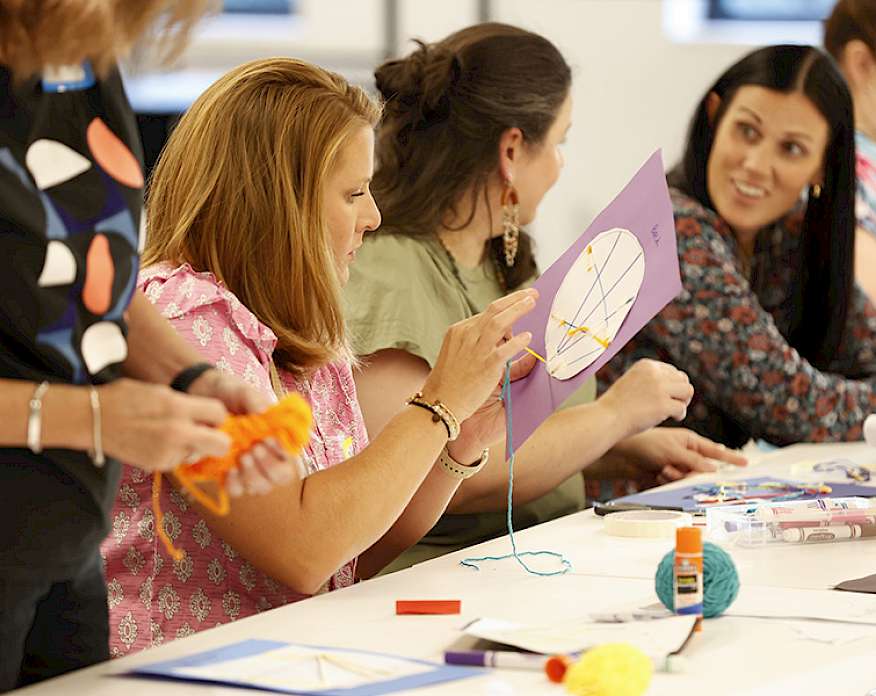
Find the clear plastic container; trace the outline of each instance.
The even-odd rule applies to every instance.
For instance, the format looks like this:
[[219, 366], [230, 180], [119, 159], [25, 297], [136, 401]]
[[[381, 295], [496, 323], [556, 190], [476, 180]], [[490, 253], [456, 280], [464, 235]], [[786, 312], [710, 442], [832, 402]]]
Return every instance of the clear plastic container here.
[[876, 538], [876, 500], [856, 497], [798, 501], [764, 502], [712, 507], [706, 511], [707, 538], [711, 541], [749, 547], [779, 543], [783, 544], [818, 543]]

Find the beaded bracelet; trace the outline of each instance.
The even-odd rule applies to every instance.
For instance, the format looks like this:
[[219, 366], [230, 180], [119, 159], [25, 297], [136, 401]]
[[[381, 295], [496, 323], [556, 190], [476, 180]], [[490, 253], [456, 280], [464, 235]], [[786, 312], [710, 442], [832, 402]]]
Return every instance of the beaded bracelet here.
[[459, 436], [460, 428], [459, 421], [449, 408], [440, 401], [436, 400], [430, 403], [424, 399], [421, 392], [417, 392], [405, 402], [409, 405], [413, 405], [428, 410], [433, 414], [432, 418], [433, 422], [443, 422], [447, 432], [449, 441], [453, 441]]

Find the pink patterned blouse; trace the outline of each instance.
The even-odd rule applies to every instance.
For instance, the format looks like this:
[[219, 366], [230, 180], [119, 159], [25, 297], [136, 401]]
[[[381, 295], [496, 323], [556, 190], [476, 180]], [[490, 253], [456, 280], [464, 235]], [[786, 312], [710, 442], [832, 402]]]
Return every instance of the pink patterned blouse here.
[[[169, 484], [163, 485], [161, 500], [165, 530], [176, 546], [186, 552], [181, 561], [172, 560], [154, 530], [155, 521], [151, 505], [151, 475], [125, 465], [114, 510], [112, 532], [102, 546], [108, 586], [111, 655], [120, 656], [307, 597], [297, 593], [254, 568], [211, 530], [191, 504]], [[139, 285], [149, 299], [187, 340], [219, 369], [236, 375], [273, 397], [270, 376], [270, 360], [277, 338], [210, 273], [195, 272], [189, 265], [174, 268], [169, 264], [159, 264], [141, 270]], [[305, 396], [312, 406], [314, 421], [312, 437], [303, 457], [309, 473], [329, 467], [364, 449], [368, 441], [350, 369], [347, 364], [330, 364], [301, 379], [281, 370], [279, 374], [284, 386]], [[339, 569], [321, 591], [349, 586], [354, 580], [355, 558]]]

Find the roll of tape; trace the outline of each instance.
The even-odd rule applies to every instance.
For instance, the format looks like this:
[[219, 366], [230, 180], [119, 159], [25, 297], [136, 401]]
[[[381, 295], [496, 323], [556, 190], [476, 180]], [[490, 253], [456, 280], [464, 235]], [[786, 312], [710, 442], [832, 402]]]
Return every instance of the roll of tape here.
[[649, 538], [669, 538], [674, 537], [676, 528], [684, 526], [691, 526], [694, 521], [689, 513], [674, 511], [646, 510], [634, 510], [607, 514], [604, 518], [604, 529], [607, 534], [615, 536]]
[[876, 447], [876, 414], [872, 414], [867, 417], [864, 423], [864, 437], [868, 445], [872, 447]]

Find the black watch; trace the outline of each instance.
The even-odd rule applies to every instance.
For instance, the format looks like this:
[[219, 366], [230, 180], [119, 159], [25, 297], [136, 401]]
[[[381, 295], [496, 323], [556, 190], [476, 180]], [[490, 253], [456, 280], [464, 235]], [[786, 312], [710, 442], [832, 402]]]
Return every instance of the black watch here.
[[216, 368], [212, 364], [204, 362], [205, 363], [197, 363], [186, 368], [179, 372], [170, 383], [170, 387], [177, 391], [187, 393], [192, 384], [207, 371]]

